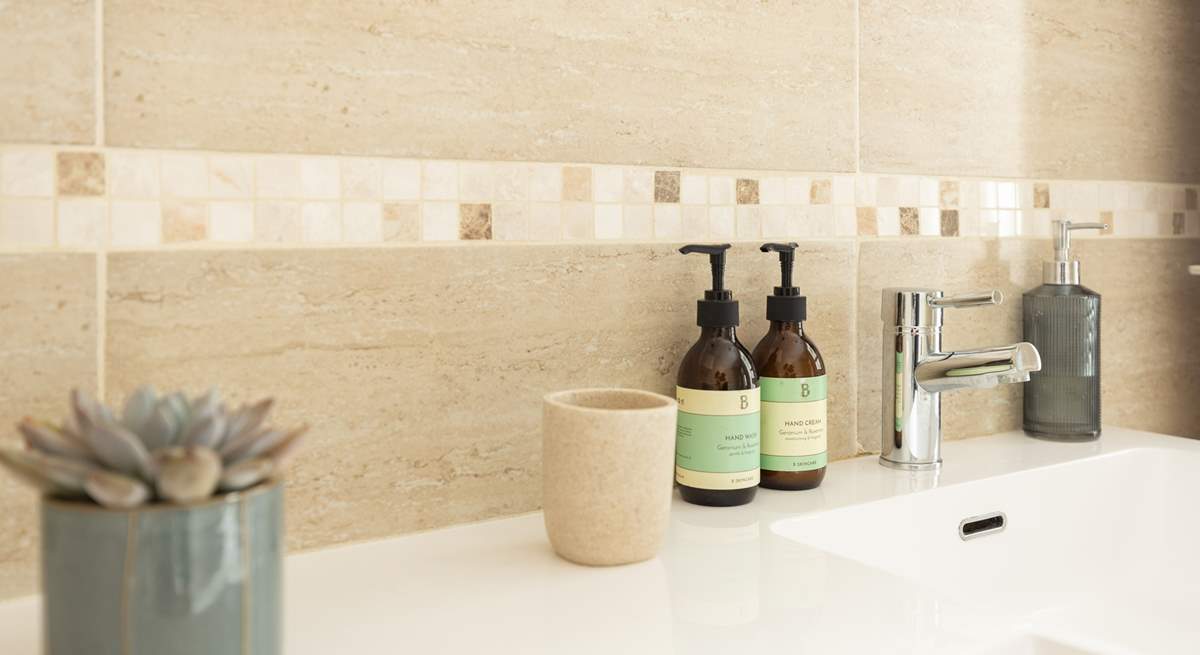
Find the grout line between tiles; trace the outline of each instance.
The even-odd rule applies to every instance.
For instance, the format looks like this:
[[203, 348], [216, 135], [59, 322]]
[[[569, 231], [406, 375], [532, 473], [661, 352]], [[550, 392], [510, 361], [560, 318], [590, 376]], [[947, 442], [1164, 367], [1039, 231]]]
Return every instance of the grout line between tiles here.
[[104, 114], [105, 81], [104, 60], [104, 32], [103, 28], [104, 6], [104, 0], [95, 0], [94, 29], [94, 45], [95, 61], [94, 86], [95, 140], [96, 146], [103, 147], [106, 142]]
[[96, 368], [97, 374], [96, 389], [97, 397], [104, 401], [106, 397], [106, 380], [107, 302], [107, 251], [102, 247], [96, 252], [96, 305], [97, 309], [96, 348]]
[[861, 50], [862, 45], [861, 34], [861, 0], [855, 0], [855, 15], [854, 28], [855, 32], [854, 89], [855, 112], [854, 116], [855, 154], [855, 175], [862, 173], [861, 148]]

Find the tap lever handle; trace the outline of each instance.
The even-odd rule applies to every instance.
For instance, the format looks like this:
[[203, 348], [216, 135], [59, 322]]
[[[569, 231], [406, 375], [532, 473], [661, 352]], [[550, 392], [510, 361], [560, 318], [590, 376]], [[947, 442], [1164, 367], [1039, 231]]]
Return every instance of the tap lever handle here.
[[1003, 294], [997, 290], [980, 292], [971, 292], [930, 299], [929, 304], [934, 307], [941, 308], [959, 308], [1001, 304], [1003, 300]]

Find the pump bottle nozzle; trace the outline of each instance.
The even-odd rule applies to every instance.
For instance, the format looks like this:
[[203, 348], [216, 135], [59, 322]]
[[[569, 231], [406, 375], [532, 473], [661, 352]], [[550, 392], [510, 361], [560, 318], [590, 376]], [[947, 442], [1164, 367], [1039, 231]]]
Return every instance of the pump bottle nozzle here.
[[723, 280], [724, 276], [726, 251], [731, 248], [731, 244], [718, 244], [714, 245], [696, 244], [689, 244], [680, 248], [679, 252], [683, 254], [701, 253], [709, 255], [713, 281], [712, 291], [718, 294], [724, 290]]
[[1068, 220], [1057, 220], [1053, 222], [1055, 231], [1054, 242], [1054, 260], [1043, 263], [1044, 282], [1048, 284], [1067, 285], [1079, 284], [1079, 261], [1070, 259], [1071, 231], [1075, 230], [1090, 229], [1103, 230], [1109, 228], [1108, 224], [1097, 222], [1075, 223]]
[[701, 253], [709, 255], [712, 277], [712, 288], [704, 292], [704, 298], [697, 303], [697, 324], [702, 326], [717, 327], [736, 326], [739, 322], [737, 302], [733, 300], [732, 292], [724, 288], [724, 279], [726, 252], [732, 246], [729, 244], [689, 244], [680, 248], [679, 252], [683, 254]]
[[780, 254], [781, 276], [781, 287], [785, 288], [793, 288], [792, 281], [792, 275], [794, 259], [794, 252], [798, 244], [790, 241], [789, 243], [768, 243], [764, 244], [760, 247], [760, 251], [765, 252], [777, 252]]
[[806, 317], [806, 298], [800, 294], [800, 289], [793, 285], [793, 267], [797, 245], [794, 241], [787, 243], [766, 243], [759, 248], [764, 253], [775, 252], [779, 254], [781, 273], [781, 285], [774, 288], [774, 294], [767, 297], [767, 319], [774, 321], [803, 321]]

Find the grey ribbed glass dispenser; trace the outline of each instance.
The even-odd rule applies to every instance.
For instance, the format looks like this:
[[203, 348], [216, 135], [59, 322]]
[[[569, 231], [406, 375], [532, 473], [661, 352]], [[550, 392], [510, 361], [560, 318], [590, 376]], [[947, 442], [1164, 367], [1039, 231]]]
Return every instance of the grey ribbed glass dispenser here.
[[1080, 264], [1070, 256], [1070, 231], [1082, 229], [1107, 229], [1104, 223], [1073, 223], [1069, 221], [1054, 221], [1055, 258], [1043, 264], [1043, 284], [1023, 295], [1023, 319], [1024, 339], [1036, 347], [1042, 358], [1042, 370], [1033, 373], [1024, 387], [1024, 430], [1029, 436], [1060, 441], [1088, 441], [1099, 437], [1101, 429], [1100, 364], [1101, 346], [1100, 335], [1101, 295], [1080, 284]]

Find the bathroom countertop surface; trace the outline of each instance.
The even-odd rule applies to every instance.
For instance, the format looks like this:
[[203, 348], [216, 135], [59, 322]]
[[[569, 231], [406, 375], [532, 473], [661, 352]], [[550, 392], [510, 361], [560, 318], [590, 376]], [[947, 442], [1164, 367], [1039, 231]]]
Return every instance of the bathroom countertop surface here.
[[[797, 492], [760, 491], [754, 504], [736, 508], [704, 508], [675, 501], [666, 545], [659, 557], [643, 563], [606, 569], [577, 566], [555, 557], [546, 539], [539, 513], [290, 556], [287, 561], [286, 626], [288, 655], [327, 655], [331, 653], [672, 653], [790, 652], [885, 653], [997, 653], [994, 638], [977, 639], [977, 631], [987, 612], [962, 617], [963, 610], [916, 583], [778, 536], [772, 525], [781, 519], [1137, 447], [1155, 446], [1200, 452], [1200, 442], [1108, 427], [1098, 443], [1066, 444], [1037, 441], [1015, 433], [944, 443], [943, 469], [936, 474], [899, 472], [879, 466], [876, 455], [831, 463], [824, 485], [815, 491]], [[40, 652], [37, 596], [0, 603], [0, 652], [13, 655]]]

